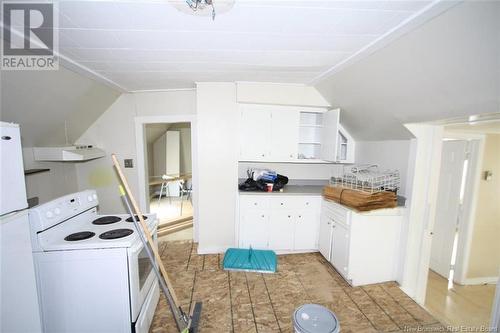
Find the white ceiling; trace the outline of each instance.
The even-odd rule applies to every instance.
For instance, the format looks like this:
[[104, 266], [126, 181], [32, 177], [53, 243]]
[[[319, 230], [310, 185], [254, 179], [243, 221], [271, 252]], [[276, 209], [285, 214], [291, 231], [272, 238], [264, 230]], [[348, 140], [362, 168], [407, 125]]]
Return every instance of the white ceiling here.
[[130, 91], [193, 87], [195, 81], [254, 81], [300, 83], [308, 83], [338, 64], [344, 62], [365, 47], [414, 18], [434, 4], [430, 1], [320, 1], [270, 0], [264, 1], [236, 0], [233, 9], [227, 13], [218, 15], [214, 22], [208, 17], [191, 16], [180, 12], [167, 1], [59, 1], [59, 18], [60, 54], [113, 82], [123, 90]]
[[464, 1], [396, 40], [382, 49], [336, 73], [314, 86], [333, 106], [346, 110], [341, 115], [341, 122], [355, 139], [362, 141], [404, 139], [413, 137], [402, 124], [436, 121], [481, 114], [500, 113], [500, 1]]

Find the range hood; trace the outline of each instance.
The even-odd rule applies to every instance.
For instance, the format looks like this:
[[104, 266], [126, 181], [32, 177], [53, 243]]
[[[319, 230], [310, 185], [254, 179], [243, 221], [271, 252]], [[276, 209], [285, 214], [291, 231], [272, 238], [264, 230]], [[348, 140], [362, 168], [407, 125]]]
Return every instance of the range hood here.
[[104, 150], [94, 147], [90, 145], [77, 145], [73, 146], [53, 147], [33, 147], [34, 159], [37, 161], [85, 161], [102, 157], [106, 155]]

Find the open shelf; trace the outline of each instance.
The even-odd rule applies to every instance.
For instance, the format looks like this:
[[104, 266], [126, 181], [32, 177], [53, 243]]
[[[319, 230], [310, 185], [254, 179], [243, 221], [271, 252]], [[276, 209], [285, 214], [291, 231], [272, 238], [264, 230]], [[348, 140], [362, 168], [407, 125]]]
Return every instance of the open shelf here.
[[24, 170], [24, 175], [30, 175], [39, 173], [46, 172], [50, 171], [50, 169], [44, 168], [43, 169], [39, 168], [40, 169], [30, 169]]

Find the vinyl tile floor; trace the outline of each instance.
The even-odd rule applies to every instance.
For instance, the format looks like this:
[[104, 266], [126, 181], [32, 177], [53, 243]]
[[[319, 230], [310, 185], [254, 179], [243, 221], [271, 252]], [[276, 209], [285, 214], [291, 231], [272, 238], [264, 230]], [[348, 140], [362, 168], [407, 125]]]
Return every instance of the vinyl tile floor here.
[[[160, 253], [183, 309], [188, 309], [197, 301], [202, 301], [203, 306], [199, 329], [199, 333], [210, 332], [293, 332], [292, 315], [295, 309], [302, 304], [313, 303], [324, 305], [335, 313], [340, 323], [341, 332], [440, 332], [446, 330], [437, 320], [400, 290], [395, 282], [356, 287], [350, 287], [319, 253], [287, 255], [278, 255], [278, 272], [274, 274], [249, 273], [224, 271], [221, 267], [223, 255], [197, 255], [197, 244], [190, 241], [169, 241], [158, 244]], [[165, 299], [162, 294], [149, 332], [177, 332], [174, 321]]]

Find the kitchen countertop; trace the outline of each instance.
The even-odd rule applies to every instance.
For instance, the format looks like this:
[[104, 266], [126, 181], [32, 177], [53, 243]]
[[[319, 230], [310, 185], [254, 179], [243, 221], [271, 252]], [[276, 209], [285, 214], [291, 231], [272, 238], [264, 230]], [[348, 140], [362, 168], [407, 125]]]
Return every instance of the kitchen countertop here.
[[322, 196], [323, 185], [320, 186], [316, 185], [285, 185], [282, 192], [277, 191], [273, 192], [249, 191], [239, 191], [240, 195], [274, 195], [303, 195]]

